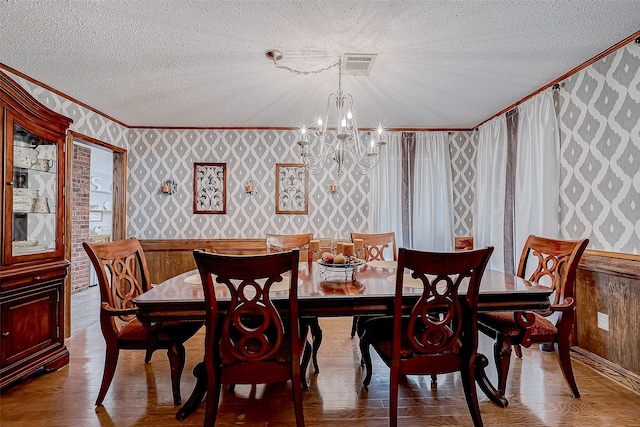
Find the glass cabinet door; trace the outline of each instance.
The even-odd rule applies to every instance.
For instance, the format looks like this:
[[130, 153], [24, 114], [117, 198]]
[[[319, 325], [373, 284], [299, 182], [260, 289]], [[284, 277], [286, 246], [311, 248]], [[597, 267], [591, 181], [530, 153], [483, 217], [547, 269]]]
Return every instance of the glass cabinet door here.
[[35, 134], [16, 123], [9, 120], [7, 138], [13, 136], [12, 146], [13, 156], [8, 159], [8, 164], [12, 164], [13, 170], [12, 190], [11, 205], [7, 207], [11, 224], [11, 257], [16, 257], [55, 252], [59, 246], [57, 241], [58, 233], [57, 211], [59, 185], [58, 178], [59, 150], [59, 141], [46, 139]]

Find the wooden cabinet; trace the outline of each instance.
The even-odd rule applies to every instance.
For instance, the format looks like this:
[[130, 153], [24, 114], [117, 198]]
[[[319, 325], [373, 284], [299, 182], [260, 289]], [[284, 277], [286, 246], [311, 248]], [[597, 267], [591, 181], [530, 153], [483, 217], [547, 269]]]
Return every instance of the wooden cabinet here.
[[0, 117], [2, 128], [2, 219], [0, 265], [0, 390], [41, 369], [56, 369], [68, 363], [69, 353], [64, 344], [64, 282], [69, 264], [64, 258], [64, 220], [65, 148], [66, 132], [71, 120], [50, 110], [42, 105], [6, 75], [0, 71]]

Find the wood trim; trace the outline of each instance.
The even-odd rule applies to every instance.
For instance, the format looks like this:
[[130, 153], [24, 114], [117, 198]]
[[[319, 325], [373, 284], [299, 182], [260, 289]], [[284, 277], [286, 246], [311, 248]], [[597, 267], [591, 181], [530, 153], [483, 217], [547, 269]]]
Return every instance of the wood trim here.
[[491, 120], [509, 111], [547, 89], [561, 82], [567, 78], [591, 65], [627, 44], [634, 41], [636, 38], [640, 37], [640, 30], [639, 30], [590, 59], [586, 61], [535, 91], [497, 113], [475, 126], [477, 128]]
[[[414, 127], [393, 127], [391, 128], [384, 128], [384, 131], [395, 132], [470, 132], [475, 130], [475, 128], [442, 128], [422, 127], [418, 128]], [[377, 130], [374, 128], [365, 128], [361, 129], [359, 128], [360, 131], [372, 131]]]
[[299, 127], [285, 127], [269, 126], [263, 127], [259, 126], [255, 127], [238, 127], [216, 126], [129, 126], [130, 129], [146, 129], [151, 130], [155, 129], [172, 130], [234, 130], [238, 131], [251, 130], [294, 130], [296, 131], [300, 129]]
[[615, 252], [604, 251], [594, 250], [586, 250], [585, 253], [591, 256], [597, 256], [614, 258], [619, 259], [624, 259], [632, 261], [640, 262], [640, 254], [635, 254]]
[[[127, 171], [127, 150], [117, 146], [91, 137], [75, 131], [69, 131], [72, 137], [71, 144], [73, 143], [73, 139], [77, 139], [83, 142], [105, 148], [113, 152], [114, 159], [113, 168], [113, 185], [112, 196], [113, 200], [112, 215], [112, 234], [113, 240], [120, 240], [126, 238], [126, 193]], [[68, 157], [68, 165], [72, 165], [72, 157]], [[71, 187], [71, 183], [69, 178], [68, 192], [70, 195]]]
[[601, 375], [631, 390], [640, 395], [640, 376], [609, 361], [591, 352], [580, 347], [571, 347], [572, 352], [571, 357], [588, 366]]
[[73, 137], [81, 140], [101, 147], [106, 148], [112, 151], [121, 153], [125, 153], [127, 150], [118, 146], [99, 140], [81, 133], [76, 131], [70, 130], [69, 132]]
[[640, 279], [640, 255], [590, 250], [586, 250], [581, 258], [578, 269], [588, 271], [596, 272], [631, 278]]
[[[65, 194], [65, 232], [64, 236], [65, 252], [64, 257], [70, 264], [72, 256], [72, 178], [73, 140], [73, 131], [67, 131], [65, 143], [66, 156], [65, 161], [66, 165]], [[71, 334], [71, 271], [71, 265], [69, 271], [64, 281], [64, 304], [63, 308], [64, 316], [64, 337], [69, 338]]]
[[238, 251], [245, 250], [257, 253], [265, 253], [266, 249], [266, 238], [221, 238], [219, 239], [156, 239], [140, 240], [140, 243], [145, 253], [157, 251], [182, 251], [187, 250], [192, 251], [196, 249], [204, 248], [212, 252], [215, 250], [219, 253], [225, 253], [220, 250]]
[[[129, 126], [130, 129], [145, 129], [188, 130], [214, 130], [223, 131], [230, 130], [234, 131], [257, 130], [269, 130], [292, 131], [299, 131], [300, 127], [283, 127], [279, 126], [257, 127], [236, 127], [214, 126], [204, 126], [200, 127], [196, 126], [187, 127], [183, 126]], [[463, 132], [476, 130], [473, 128], [442, 128], [420, 127], [395, 127], [391, 128], [385, 128], [384, 131], [391, 131], [396, 132], [405, 131], [410, 132], [429, 131], [433, 132], [438, 131], [443, 131], [456, 132], [463, 131]], [[358, 128], [358, 130], [362, 132], [371, 131], [376, 131], [378, 128]], [[335, 130], [335, 128], [328, 128], [328, 130]]]
[[126, 207], [126, 194], [127, 172], [127, 161], [128, 155], [127, 151], [113, 151], [113, 183], [112, 196], [113, 200], [112, 215], [112, 240], [121, 240], [126, 238], [126, 226], [127, 222]]

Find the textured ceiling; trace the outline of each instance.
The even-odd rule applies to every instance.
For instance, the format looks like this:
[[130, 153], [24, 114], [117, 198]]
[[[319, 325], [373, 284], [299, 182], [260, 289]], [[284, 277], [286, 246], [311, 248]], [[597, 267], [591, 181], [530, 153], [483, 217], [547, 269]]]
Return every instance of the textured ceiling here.
[[327, 95], [337, 89], [338, 69], [305, 76], [275, 68], [263, 53], [272, 47], [284, 53], [283, 65], [302, 70], [318, 69], [334, 63], [344, 53], [378, 53], [370, 76], [343, 76], [343, 91], [353, 94], [360, 127], [373, 127], [380, 121], [388, 127], [470, 128], [529, 94], [640, 29], [640, 1], [630, 1], [352, 1], [159, 1], [0, 0], [0, 62], [64, 93], [128, 125], [168, 127], [293, 127], [308, 123], [324, 109]]

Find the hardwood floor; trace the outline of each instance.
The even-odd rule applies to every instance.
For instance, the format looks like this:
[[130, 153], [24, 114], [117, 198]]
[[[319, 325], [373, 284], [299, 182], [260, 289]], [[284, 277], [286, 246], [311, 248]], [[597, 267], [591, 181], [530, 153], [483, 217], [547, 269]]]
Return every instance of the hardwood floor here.
[[[173, 406], [167, 357], [162, 351], [155, 352], [151, 364], [143, 364], [144, 352], [122, 351], [115, 376], [103, 406], [96, 408], [94, 404], [101, 380], [104, 358], [104, 344], [97, 317], [98, 307], [97, 288], [72, 297], [73, 313], [72, 322], [85, 327], [72, 327], [73, 333], [67, 344], [71, 352], [70, 365], [56, 372], [28, 379], [5, 391], [0, 397], [0, 425], [13, 427], [60, 426], [199, 426], [203, 424], [204, 406], [182, 423], [174, 419], [178, 407]], [[490, 403], [479, 390], [482, 417], [486, 426], [640, 426], [640, 396], [610, 380], [574, 359], [575, 375], [582, 395], [581, 399], [572, 398], [559, 370], [555, 355], [533, 349], [523, 349], [524, 359], [513, 359], [507, 388], [510, 404], [505, 410]], [[304, 408], [307, 426], [388, 426], [388, 369], [374, 354], [374, 376], [368, 391], [361, 387], [363, 372], [360, 367], [357, 341], [349, 336], [351, 318], [320, 319], [325, 332], [319, 356], [320, 374], [309, 376], [310, 388], [304, 392]], [[471, 422], [458, 374], [439, 375], [437, 389], [431, 389], [430, 378], [410, 376], [400, 385], [400, 426], [470, 426]], [[254, 387], [237, 385], [235, 393], [223, 392], [217, 426], [292, 426], [294, 419], [288, 383]], [[182, 382], [183, 401], [190, 394], [195, 382], [191, 372], [196, 363], [203, 358], [203, 335], [202, 330], [187, 343], [187, 362]], [[481, 337], [481, 350], [491, 356], [491, 340]], [[495, 382], [495, 370], [491, 366], [490, 373]]]

